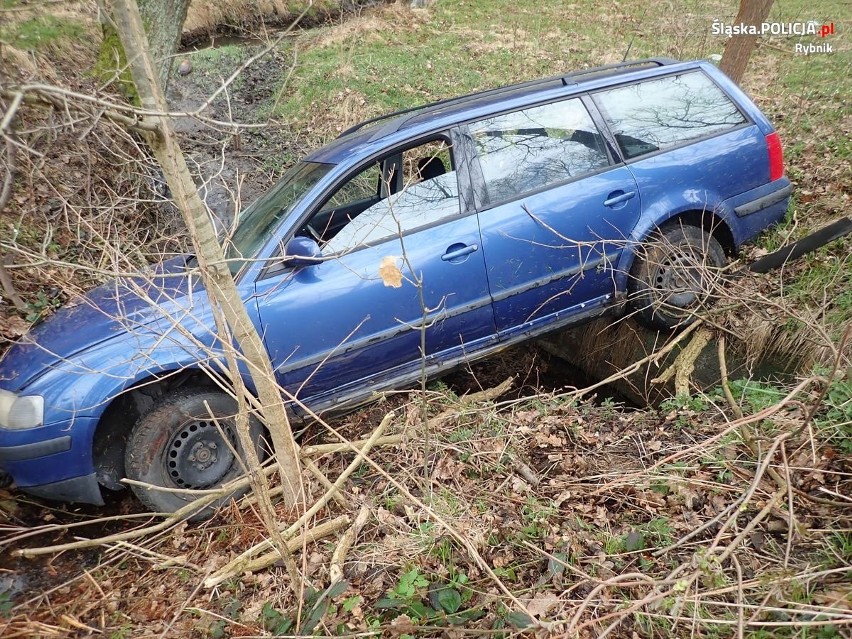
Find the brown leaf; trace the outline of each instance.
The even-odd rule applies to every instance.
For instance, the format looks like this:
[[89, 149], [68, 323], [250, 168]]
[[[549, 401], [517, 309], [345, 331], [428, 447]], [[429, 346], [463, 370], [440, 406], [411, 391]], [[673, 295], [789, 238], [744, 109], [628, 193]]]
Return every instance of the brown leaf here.
[[4, 319], [0, 331], [6, 337], [13, 339], [20, 337], [27, 333], [30, 327], [30, 323], [23, 319], [17, 316], [13, 316]]
[[385, 256], [382, 260], [378, 271], [384, 285], [388, 287], [399, 288], [402, 286], [402, 281], [403, 275], [397, 264], [397, 258], [393, 256]]
[[395, 637], [405, 634], [412, 634], [417, 631], [417, 627], [409, 615], [403, 614], [395, 618], [390, 624], [389, 631], [390, 629], [390, 636]]
[[547, 614], [550, 609], [560, 602], [560, 599], [552, 593], [547, 593], [538, 596], [525, 603], [526, 607], [530, 614], [535, 617], [540, 617]]
[[554, 502], [555, 507], [559, 508], [563, 503], [572, 497], [571, 491], [565, 490], [557, 496]]
[[837, 589], [815, 594], [812, 597], [814, 601], [828, 607], [839, 609], [852, 609], [852, 589], [848, 588], [843, 588], [842, 586]]

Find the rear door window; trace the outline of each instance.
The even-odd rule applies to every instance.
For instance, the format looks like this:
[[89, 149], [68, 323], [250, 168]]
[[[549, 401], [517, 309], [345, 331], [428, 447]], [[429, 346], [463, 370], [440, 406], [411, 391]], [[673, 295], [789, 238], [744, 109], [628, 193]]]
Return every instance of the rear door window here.
[[585, 107], [579, 99], [572, 99], [489, 118], [468, 126], [474, 141], [485, 183], [488, 202], [492, 204], [516, 198], [526, 193], [587, 174], [609, 164], [605, 143]]
[[594, 97], [617, 141], [626, 160], [668, 148], [693, 139], [719, 133], [748, 122], [732, 101], [701, 71], [650, 80], [597, 93]]

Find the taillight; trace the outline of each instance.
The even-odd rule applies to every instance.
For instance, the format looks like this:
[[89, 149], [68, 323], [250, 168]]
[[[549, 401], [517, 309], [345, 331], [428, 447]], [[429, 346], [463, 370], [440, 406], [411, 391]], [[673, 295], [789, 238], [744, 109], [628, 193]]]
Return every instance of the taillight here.
[[783, 151], [779, 134], [777, 131], [766, 136], [766, 141], [769, 159], [770, 177], [770, 181], [776, 180], [782, 177], [784, 173]]

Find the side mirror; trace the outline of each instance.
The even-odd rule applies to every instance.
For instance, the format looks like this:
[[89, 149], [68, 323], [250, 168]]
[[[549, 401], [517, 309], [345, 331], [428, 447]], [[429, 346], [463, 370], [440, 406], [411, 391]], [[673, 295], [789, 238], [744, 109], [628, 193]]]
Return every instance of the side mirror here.
[[318, 244], [314, 239], [302, 236], [296, 236], [287, 242], [284, 253], [285, 261], [285, 265], [300, 267], [312, 265], [322, 261], [322, 254]]

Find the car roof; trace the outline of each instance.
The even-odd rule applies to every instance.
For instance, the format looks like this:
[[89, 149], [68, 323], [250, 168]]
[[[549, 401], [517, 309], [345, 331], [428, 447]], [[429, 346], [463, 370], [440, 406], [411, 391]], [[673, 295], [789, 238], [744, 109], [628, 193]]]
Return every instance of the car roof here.
[[305, 159], [309, 161], [332, 163], [339, 163], [371, 142], [397, 132], [437, 118], [452, 119], [451, 115], [465, 113], [472, 109], [502, 102], [509, 98], [531, 95], [562, 86], [581, 86], [585, 83], [638, 71], [646, 68], [653, 69], [680, 62], [669, 58], [650, 58], [612, 64], [486, 90], [439, 101], [379, 116], [360, 123], [342, 132], [339, 137], [323, 147], [312, 152]]

